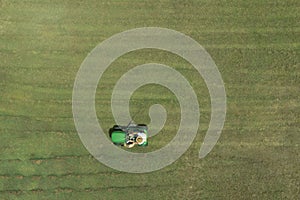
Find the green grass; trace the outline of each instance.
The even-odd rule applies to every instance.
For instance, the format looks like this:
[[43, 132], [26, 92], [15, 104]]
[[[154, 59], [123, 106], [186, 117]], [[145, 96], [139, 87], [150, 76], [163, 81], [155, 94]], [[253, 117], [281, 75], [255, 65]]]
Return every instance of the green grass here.
[[[0, 0], [0, 199], [182, 199], [297, 199], [300, 195], [300, 162], [299, 155], [300, 111], [299, 106], [300, 60], [300, 2], [295, 0], [235, 1], [212, 0], [174, 1], [163, 0], [146, 2], [137, 0], [125, 1], [49, 1], [30, 0], [26, 1]], [[187, 152], [173, 164], [159, 171], [143, 174], [129, 174], [117, 171], [103, 165], [93, 158], [84, 147], [78, 136], [74, 125], [72, 113], [72, 90], [76, 74], [82, 62], [87, 55], [97, 44], [116, 33], [133, 28], [145, 26], [164, 27], [174, 29], [192, 37], [205, 47], [216, 63], [224, 79], [227, 96], [227, 113], [225, 125], [221, 137], [211, 153], [203, 159], [198, 160], [198, 152], [208, 127], [210, 115], [210, 101], [206, 87], [202, 79], [187, 62], [171, 53], [155, 50], [142, 50], [124, 55], [113, 63], [105, 73], [98, 86], [96, 98], [96, 106], [99, 123], [106, 130], [114, 124], [110, 106], [110, 97], [115, 81], [128, 70], [137, 65], [152, 62], [162, 63], [173, 67], [185, 76], [191, 83], [198, 97], [201, 111], [200, 127], [196, 138]], [[168, 111], [168, 120], [162, 132], [151, 139], [149, 147], [135, 151], [151, 151], [162, 147], [174, 136], [180, 116], [180, 111], [176, 98], [165, 88], [148, 85], [134, 92], [130, 106], [132, 114], [155, 103], [162, 103]], [[147, 110], [137, 117], [136, 121], [149, 122]]]

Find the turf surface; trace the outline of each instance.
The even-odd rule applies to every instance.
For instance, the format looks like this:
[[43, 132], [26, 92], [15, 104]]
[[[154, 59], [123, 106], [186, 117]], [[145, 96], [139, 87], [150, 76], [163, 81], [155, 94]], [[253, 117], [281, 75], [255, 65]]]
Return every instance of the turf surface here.
[[[98, 1], [94, 0], [86, 1], [30, 0], [26, 1], [0, 0], [0, 199], [263, 199], [297, 199], [300, 195], [300, 160], [299, 153], [300, 111], [299, 105], [300, 67], [299, 61], [300, 43], [300, 2], [295, 0], [258, 0], [248, 1], [236, 0], [232, 1], [218, 0], [169, 1], [165, 0], [153, 1]], [[198, 97], [201, 110], [201, 119], [198, 134], [193, 144], [185, 154], [173, 164], [159, 171], [145, 174], [129, 174], [117, 171], [103, 165], [93, 158], [83, 146], [75, 129], [72, 113], [72, 90], [76, 74], [82, 61], [97, 44], [114, 34], [133, 28], [147, 26], [164, 27], [179, 31], [193, 38], [206, 48], [218, 66], [224, 80], [227, 94], [227, 115], [224, 129], [219, 141], [211, 153], [202, 160], [198, 160], [198, 152], [208, 126], [210, 114], [210, 102], [205, 84], [186, 61], [170, 53], [151, 49], [128, 53], [115, 61], [105, 73], [99, 83], [96, 98], [96, 107], [100, 125], [107, 131], [114, 123], [110, 108], [110, 97], [115, 81], [128, 70], [137, 65], [149, 62], [163, 63], [173, 67], [185, 76], [190, 82]], [[176, 98], [166, 88], [148, 85], [137, 90], [132, 97], [130, 112], [134, 113], [155, 103], [160, 103], [165, 106], [168, 112], [168, 119], [162, 132], [151, 139], [148, 147], [137, 151], [151, 151], [161, 147], [171, 140], [178, 127], [180, 112]], [[136, 121], [149, 122], [147, 110], [135, 118]]]

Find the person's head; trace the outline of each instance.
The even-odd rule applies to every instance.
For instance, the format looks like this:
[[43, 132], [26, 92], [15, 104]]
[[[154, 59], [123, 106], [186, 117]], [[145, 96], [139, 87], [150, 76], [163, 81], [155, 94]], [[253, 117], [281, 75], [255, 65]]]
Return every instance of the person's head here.
[[139, 135], [136, 139], [136, 142], [139, 144], [143, 143], [143, 138], [140, 136]]

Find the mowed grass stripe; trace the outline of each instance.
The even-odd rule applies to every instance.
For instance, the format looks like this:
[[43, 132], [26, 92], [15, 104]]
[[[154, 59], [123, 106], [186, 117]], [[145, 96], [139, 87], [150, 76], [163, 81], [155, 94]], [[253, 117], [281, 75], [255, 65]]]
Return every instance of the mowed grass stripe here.
[[[246, 48], [247, 44], [244, 45], [240, 44], [241, 49], [237, 48], [236, 50], [234, 45], [223, 45], [224, 48], [232, 48], [232, 51], [229, 55], [229, 52], [225, 50], [219, 50], [212, 48], [208, 48], [214, 59], [220, 55], [227, 55], [222, 59], [215, 59], [216, 63], [220, 66], [220, 70], [225, 72], [225, 77], [232, 67], [244, 66], [240, 68], [241, 72], [246, 69], [250, 69], [245, 73], [258, 73], [254, 69], [261, 71], [267, 68], [271, 70], [267, 77], [271, 75], [276, 76], [277, 72], [286, 73], [286, 71], [278, 71], [278, 67], [293, 67], [295, 70], [299, 62], [299, 58], [295, 57], [300, 48], [293, 47], [290, 49], [277, 49], [271, 48], [273, 44], [269, 44], [270, 48], [257, 49], [252, 45], [253, 49]], [[7, 79], [2, 79], [2, 84], [13, 92], [20, 88], [19, 90], [28, 90], [35, 93], [37, 92], [44, 92], [42, 96], [40, 93], [35, 94], [39, 97], [43, 96], [46, 91], [56, 94], [55, 98], [67, 95], [70, 99], [77, 70], [79, 69], [80, 63], [78, 63], [78, 66], [71, 68], [61, 65], [61, 69], [66, 69], [65, 73], [59, 73], [56, 71], [60, 68], [44, 68], [45, 65], [34, 66], [35, 70], [31, 69], [29, 65], [17, 65], [15, 69], [11, 70], [11, 66], [3, 66], [2, 70], [6, 77], [12, 81], [4, 81]], [[140, 64], [151, 61], [143, 59], [145, 54], [137, 55], [134, 54], [123, 58], [114, 65], [114, 74], [108, 74], [109, 77], [104, 84], [104, 86], [109, 86], [115, 84], [114, 79], [119, 77], [118, 68], [121, 70], [121, 63], [126, 66], [135, 66], [135, 63]], [[166, 53], [160, 54], [155, 54], [157, 57], [154, 61], [164, 60], [165, 63], [178, 69], [180, 72], [184, 69], [187, 73], [192, 72], [191, 68], [186, 68], [186, 64], [182, 62], [176, 63], [172, 62], [173, 55], [169, 54], [168, 59], [163, 59], [162, 55]], [[296, 69], [294, 74], [299, 74]], [[289, 45], [299, 45], [298, 43]], [[21, 66], [29, 66], [25, 68]], [[19, 79], [20, 75], [23, 79]], [[246, 76], [251, 78], [254, 76]], [[131, 60], [133, 63], [130, 64]], [[46, 97], [50, 98], [49, 95]]]
[[[198, 37], [199, 43], [203, 46], [207, 48], [218, 49], [229, 49], [233, 48], [240, 49], [261, 49], [265, 48], [286, 49], [298, 49], [300, 45], [297, 39], [297, 35], [299, 35], [299, 31], [295, 32], [289, 32], [273, 33], [248, 33], [250, 34], [243, 33], [239, 34], [235, 33], [219, 33], [213, 32], [205, 34], [206, 33], [195, 33], [195, 36]], [[27, 52], [32, 52], [30, 54], [34, 56], [37, 54], [53, 53], [57, 53], [55, 49], [59, 50], [65, 55], [71, 56], [75, 54], [82, 54], [86, 53], [90, 51], [99, 43], [104, 40], [96, 39], [97, 43], [79, 52], [73, 52], [75, 47], [69, 47], [65, 48], [61, 45], [63, 41], [57, 41], [57, 45], [50, 47], [53, 50], [43, 49], [40, 47], [48, 44], [39, 43], [39, 46], [33, 46], [30, 44], [23, 44], [26, 48], [18, 49], [16, 53]], [[9, 47], [2, 45], [5, 50], [9, 49]], [[29, 41], [33, 38], [25, 38], [25, 41]], [[21, 42], [15, 39], [16, 45]], [[71, 43], [75, 41], [71, 40], [67, 42]], [[10, 43], [10, 45], [16, 46], [14, 45]], [[25, 37], [20, 37], [23, 39]], [[66, 42], [63, 38], [62, 40]], [[5, 37], [2, 38], [5, 40]], [[193, 33], [191, 36], [193, 37]], [[50, 44], [54, 45], [54, 43]], [[10, 50], [13, 51], [13, 49]]]
[[[54, 176], [50, 176], [44, 177], [40, 176], [24, 177], [22, 176], [3, 178], [0, 179], [2, 183], [4, 182], [3, 190], [1, 192], [8, 190], [21, 190], [26, 191], [35, 189], [52, 190], [59, 188], [71, 188], [75, 190], [92, 189], [118, 188], [133, 187], [152, 187], [146, 182], [143, 180], [147, 180], [150, 182], [159, 181], [159, 185], [163, 185], [167, 187], [176, 186], [180, 185], [180, 181], [174, 175], [173, 177], [168, 173], [163, 173], [161, 177], [154, 177], [150, 175], [146, 176], [142, 176], [140, 181], [137, 175], [135, 176], [128, 174], [124, 180], [120, 182], [120, 177], [124, 177], [124, 174], [108, 173], [104, 174], [79, 175]], [[168, 180], [164, 180], [163, 176], [168, 177]], [[132, 183], [132, 179], [136, 181]]]
[[57, 188], [53, 190], [46, 190], [38, 189], [27, 191], [13, 190], [1, 193], [4, 198], [16, 198], [43, 199], [52, 198], [54, 197], [60, 199], [93, 199], [97, 200], [100, 198], [109, 199], [113, 194], [114, 198], [120, 199], [124, 198], [124, 193], [128, 196], [133, 196], [136, 198], [145, 198], [145, 194], [137, 193], [136, 190], [145, 190], [150, 191], [146, 198], [157, 199], [161, 198], [167, 195], [169, 197], [174, 198], [180, 194], [179, 187], [174, 187], [173, 185], [172, 193], [168, 194], [170, 190], [169, 186], [165, 185], [153, 185], [149, 186], [138, 186], [134, 187], [130, 186], [124, 187], [112, 187], [108, 188], [88, 189], [90, 188], [79, 190], [75, 190], [71, 188]]

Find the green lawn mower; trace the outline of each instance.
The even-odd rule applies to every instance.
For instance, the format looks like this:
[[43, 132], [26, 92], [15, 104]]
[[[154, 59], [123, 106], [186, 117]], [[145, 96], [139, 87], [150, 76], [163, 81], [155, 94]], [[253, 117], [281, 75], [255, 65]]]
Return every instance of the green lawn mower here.
[[109, 134], [112, 142], [116, 145], [125, 146], [123, 147], [131, 148], [137, 145], [138, 146], [147, 146], [148, 144], [148, 129], [147, 125], [143, 124], [135, 124], [130, 122], [128, 126], [125, 126], [115, 125], [109, 130]]

